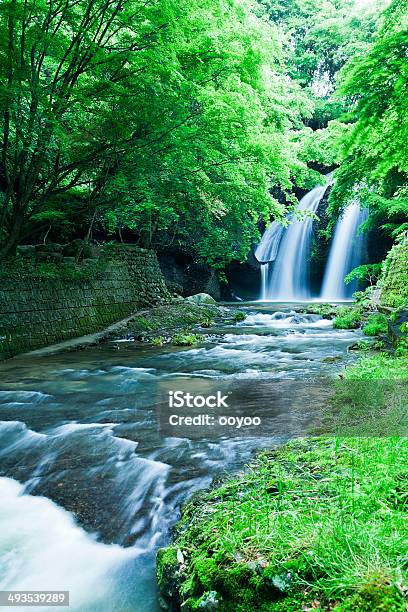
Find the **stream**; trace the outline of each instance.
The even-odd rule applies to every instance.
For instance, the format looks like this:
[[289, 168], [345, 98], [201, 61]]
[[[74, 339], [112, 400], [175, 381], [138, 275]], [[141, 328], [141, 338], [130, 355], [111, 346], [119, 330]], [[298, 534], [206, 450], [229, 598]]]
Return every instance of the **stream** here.
[[[334, 330], [331, 322], [318, 316], [297, 314], [294, 304], [242, 304], [247, 319], [227, 326], [220, 324], [206, 330], [206, 341], [196, 347], [152, 347], [121, 338], [85, 350], [40, 357], [19, 357], [0, 366], [0, 590], [70, 590], [70, 609], [83, 612], [154, 612], [159, 609], [155, 581], [155, 551], [167, 543], [182, 503], [198, 490], [208, 487], [214, 477], [238, 470], [246, 464], [257, 449], [272, 447], [291, 436], [303, 433], [321, 393], [324, 398], [324, 385], [309, 381], [334, 376], [352, 356], [346, 348], [355, 342], [359, 332]], [[268, 416], [270, 426], [251, 429], [195, 429], [190, 436], [185, 429], [171, 431], [160, 423], [158, 407], [169, 387], [204, 394], [219, 391], [233, 394], [231, 402], [237, 413]], [[287, 390], [296, 389], [297, 402], [288, 401]], [[269, 406], [270, 394], [283, 389]]]

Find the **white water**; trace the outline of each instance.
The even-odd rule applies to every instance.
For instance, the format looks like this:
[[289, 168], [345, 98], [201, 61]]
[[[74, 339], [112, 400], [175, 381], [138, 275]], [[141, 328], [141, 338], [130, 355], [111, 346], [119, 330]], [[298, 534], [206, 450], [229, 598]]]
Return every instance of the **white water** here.
[[347, 208], [337, 223], [324, 277], [321, 295], [321, 299], [325, 301], [339, 301], [351, 298], [355, 288], [352, 283], [346, 285], [344, 281], [345, 276], [354, 268], [360, 265], [364, 243], [364, 237], [358, 234], [358, 229], [361, 224], [367, 217], [367, 212], [365, 209], [361, 210], [358, 204], [354, 203]]
[[275, 221], [263, 235], [262, 239], [255, 252], [255, 256], [259, 262], [266, 262], [261, 267], [261, 301], [275, 300], [284, 301], [292, 301], [303, 300], [311, 297], [309, 277], [309, 268], [310, 250], [313, 227], [313, 218], [307, 215], [316, 212], [330, 182], [325, 185], [318, 185], [301, 199], [296, 211], [307, 214], [303, 220], [293, 219], [286, 230]]
[[0, 477], [0, 520], [2, 528], [0, 532], [0, 590], [70, 590], [70, 609], [85, 612], [108, 608], [120, 599], [118, 586], [121, 582], [120, 575], [126, 573], [137, 553], [136, 549], [126, 549], [116, 545], [103, 545], [76, 524], [71, 514], [67, 512], [48, 499], [24, 494], [24, 487], [14, 480]]

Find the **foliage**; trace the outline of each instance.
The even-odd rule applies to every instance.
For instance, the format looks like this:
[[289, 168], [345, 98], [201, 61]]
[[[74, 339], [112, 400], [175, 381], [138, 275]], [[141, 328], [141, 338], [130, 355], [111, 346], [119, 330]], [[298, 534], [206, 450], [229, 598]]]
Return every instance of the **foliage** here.
[[367, 321], [362, 330], [365, 336], [377, 336], [382, 334], [386, 334], [388, 330], [388, 326], [387, 319], [385, 315], [380, 313], [376, 313], [369, 316]]
[[408, 239], [404, 236], [399, 242], [395, 244], [388, 254], [384, 262], [382, 273], [379, 284], [381, 288], [381, 303], [385, 306], [393, 307], [397, 308], [408, 304]]
[[351, 60], [342, 71], [340, 92], [350, 111], [345, 119], [352, 123], [352, 128], [343, 136], [343, 161], [336, 175], [337, 180], [331, 195], [331, 208], [335, 211], [357, 198], [369, 208], [369, 218], [368, 227], [380, 227], [384, 233], [395, 238], [408, 228], [408, 157], [406, 143], [408, 128], [408, 113], [406, 89], [408, 64], [407, 59], [408, 46], [407, 27], [408, 9], [406, 0], [394, 0], [385, 12], [384, 22], [368, 51]]
[[107, 262], [101, 259], [79, 264], [64, 262], [59, 263], [45, 262], [39, 262], [32, 258], [18, 256], [8, 259], [0, 268], [0, 279], [16, 278], [33, 278], [53, 280], [76, 281], [92, 280], [98, 278], [103, 278], [106, 273], [106, 268]]
[[73, 7], [64, 2], [51, 3], [47, 0], [6, 0], [0, 6], [0, 74], [1, 78], [0, 105], [3, 133], [0, 169], [0, 206], [2, 255], [12, 252], [26, 234], [72, 225], [72, 203], [82, 201], [83, 207], [77, 221], [89, 235], [96, 227], [113, 235], [132, 230], [146, 247], [159, 241], [187, 244], [212, 265], [222, 267], [229, 259], [245, 257], [253, 240], [259, 236], [256, 224], [260, 216], [280, 218], [285, 209], [270, 192], [291, 195], [291, 169], [303, 167], [289, 138], [288, 131], [312, 111], [299, 87], [287, 78], [277, 27], [257, 15], [252, 0], [189, 1], [157, 0], [146, 3], [136, 0], [78, 0]]
[[174, 335], [172, 339], [172, 343], [177, 346], [192, 346], [204, 340], [204, 336], [200, 334], [191, 333], [187, 331]]
[[[180, 560], [173, 564], [179, 594], [190, 610], [207, 593], [214, 591], [223, 611], [246, 612], [256, 609], [262, 612], [297, 612], [302, 609], [320, 609], [351, 610], [358, 600], [362, 610], [368, 609], [374, 601], [379, 609], [401, 611], [405, 609], [403, 585], [407, 578], [401, 555], [405, 541], [407, 460], [408, 456], [407, 440], [403, 438], [306, 439], [293, 441], [277, 451], [264, 453], [243, 473], [222, 483], [212, 490], [189, 503], [184, 509], [174, 548], [180, 551]], [[163, 576], [161, 560], [163, 553], [159, 556], [159, 574]], [[161, 583], [165, 588], [171, 579]]]
[[370, 285], [374, 285], [378, 280], [382, 270], [382, 266], [380, 262], [376, 264], [364, 264], [359, 266], [355, 268], [346, 276], [344, 280], [346, 284], [349, 284], [355, 280], [369, 282]]
[[360, 327], [362, 320], [363, 315], [362, 310], [358, 307], [340, 307], [337, 311], [336, 317], [333, 322], [333, 327], [336, 329], [355, 329]]

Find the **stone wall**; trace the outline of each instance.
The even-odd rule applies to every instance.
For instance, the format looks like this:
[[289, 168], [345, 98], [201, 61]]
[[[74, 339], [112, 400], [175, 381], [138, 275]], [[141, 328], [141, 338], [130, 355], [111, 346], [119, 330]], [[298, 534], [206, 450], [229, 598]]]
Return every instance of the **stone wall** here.
[[380, 282], [381, 291], [380, 302], [383, 306], [395, 308], [408, 306], [408, 233], [396, 244], [395, 244], [388, 254], [383, 267], [383, 273]]
[[101, 251], [97, 260], [87, 261], [75, 267], [77, 278], [65, 278], [61, 275], [54, 278], [45, 278], [35, 274], [32, 267], [12, 269], [0, 278], [0, 359], [9, 357], [68, 339], [95, 332], [143, 307], [167, 302], [170, 298], [154, 252], [127, 246]]

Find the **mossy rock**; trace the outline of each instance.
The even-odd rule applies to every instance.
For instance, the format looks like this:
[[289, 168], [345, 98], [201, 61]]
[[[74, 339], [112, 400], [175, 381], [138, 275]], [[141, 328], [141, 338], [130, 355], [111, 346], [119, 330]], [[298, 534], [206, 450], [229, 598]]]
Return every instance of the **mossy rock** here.
[[178, 548], [174, 546], [170, 546], [158, 550], [156, 558], [156, 574], [158, 586], [162, 595], [166, 600], [169, 599], [169, 605], [168, 609], [171, 609], [171, 603], [176, 605], [180, 603], [179, 595], [180, 585], [180, 563], [178, 557]]
[[216, 305], [217, 303], [215, 299], [211, 296], [209, 294], [203, 293], [198, 293], [198, 294], [191, 296], [187, 297], [185, 301], [191, 303], [198, 305]]

